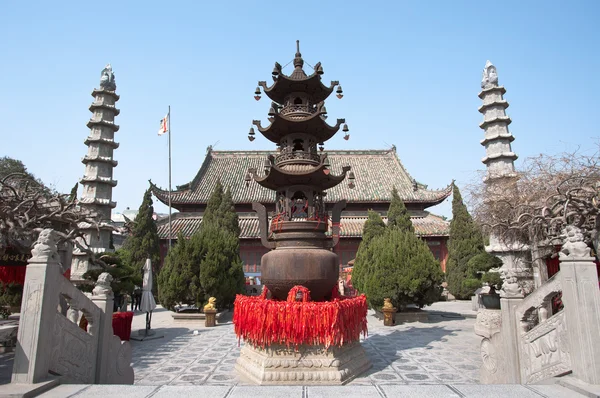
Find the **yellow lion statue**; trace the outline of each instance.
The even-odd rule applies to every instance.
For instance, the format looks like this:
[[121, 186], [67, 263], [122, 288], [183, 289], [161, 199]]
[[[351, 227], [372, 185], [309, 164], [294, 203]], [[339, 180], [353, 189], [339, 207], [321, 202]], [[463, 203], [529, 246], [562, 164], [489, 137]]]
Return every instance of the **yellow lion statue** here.
[[216, 310], [216, 306], [215, 305], [217, 301], [215, 297], [210, 297], [207, 304], [204, 307], [204, 311], [211, 310]]
[[383, 309], [392, 309], [394, 308], [391, 302], [391, 299], [389, 298], [384, 298], [384, 302]]

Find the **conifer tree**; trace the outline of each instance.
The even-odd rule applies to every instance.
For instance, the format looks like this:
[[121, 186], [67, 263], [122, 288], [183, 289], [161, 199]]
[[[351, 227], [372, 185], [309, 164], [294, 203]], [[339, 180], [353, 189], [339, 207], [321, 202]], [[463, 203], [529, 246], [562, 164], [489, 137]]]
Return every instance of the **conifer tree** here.
[[210, 297], [215, 297], [220, 306], [225, 306], [231, 304], [235, 298], [235, 295], [242, 292], [245, 280], [239, 252], [239, 236], [240, 230], [238, 217], [233, 202], [230, 189], [224, 192], [222, 184], [218, 182], [209, 200], [203, 218], [200, 236], [204, 253], [200, 266], [200, 282], [205, 293], [206, 300]]
[[150, 188], [145, 193], [137, 215], [134, 221], [134, 225], [130, 236], [128, 236], [124, 243], [123, 248], [126, 252], [126, 261], [141, 273], [144, 264], [147, 258], [151, 259], [154, 276], [157, 276], [160, 259], [160, 251], [157, 227], [153, 218], [154, 210], [152, 205], [153, 203]]
[[396, 188], [394, 187], [392, 191], [392, 198], [388, 212], [388, 221], [387, 225], [392, 228], [396, 228], [407, 231], [414, 232], [414, 228], [409, 214], [403, 201], [399, 196]]
[[116, 252], [103, 255], [101, 259], [109, 266], [105, 269], [92, 269], [83, 274], [83, 278], [93, 283], [80, 285], [80, 289], [84, 291], [91, 292], [100, 274], [107, 271], [113, 278], [111, 286], [115, 295], [119, 296], [123, 294], [130, 294], [134, 291], [134, 286], [140, 286], [142, 283], [142, 277], [138, 269], [134, 268], [131, 264], [127, 262], [128, 253], [118, 249]]
[[176, 244], [169, 251], [165, 260], [164, 265], [157, 279], [159, 287], [159, 299], [162, 305], [170, 310], [174, 310], [175, 305], [182, 304], [194, 304], [200, 307], [204, 300], [204, 291], [200, 283], [200, 264], [203, 254], [200, 232], [199, 230], [189, 239], [185, 239], [183, 235], [179, 233]]
[[219, 306], [226, 306], [232, 304], [236, 294], [240, 293], [244, 285], [244, 277], [241, 259], [239, 253], [239, 237], [230, 231], [212, 224], [203, 225], [202, 235], [206, 249], [206, 253], [200, 264], [200, 280], [205, 293], [206, 300], [210, 297], [215, 297]]
[[75, 184], [71, 190], [68, 198], [68, 202], [72, 202], [73, 200], [77, 199], [78, 183], [75, 183]]
[[480, 280], [477, 277], [476, 270], [479, 266], [473, 265], [469, 270], [469, 261], [478, 255], [485, 253], [483, 237], [479, 229], [478, 229], [464, 204], [458, 187], [454, 184], [453, 193], [452, 211], [453, 216], [450, 226], [450, 234], [448, 246], [448, 258], [446, 274], [448, 285], [448, 289], [456, 298], [463, 299], [468, 299], [481, 284]]
[[352, 284], [359, 292], [363, 292], [369, 273], [370, 261], [368, 247], [373, 238], [383, 234], [386, 227], [379, 213], [369, 209], [368, 214], [368, 218], [363, 227], [362, 240], [358, 248], [352, 271]]
[[430, 304], [439, 299], [441, 291], [440, 286], [444, 278], [438, 261], [436, 260], [425, 242], [419, 238], [412, 232], [394, 227], [387, 227], [384, 234], [374, 238], [371, 242], [368, 249], [371, 265], [371, 271], [366, 283], [364, 292], [371, 307], [378, 308], [382, 306], [384, 298], [390, 298], [393, 304], [402, 311], [408, 304], [414, 304], [420, 308]]
[[239, 218], [234, 205], [230, 188], [228, 188], [225, 192], [222, 197], [222, 201], [219, 207], [219, 215], [222, 221], [221, 226], [227, 230], [232, 232], [234, 235], [239, 237], [241, 231], [239, 224]]
[[208, 223], [212, 223], [214, 222], [219, 223], [221, 207], [222, 202], [224, 193], [222, 184], [218, 179], [216, 186], [208, 200], [207, 205], [202, 220], [202, 224], [205, 225]]

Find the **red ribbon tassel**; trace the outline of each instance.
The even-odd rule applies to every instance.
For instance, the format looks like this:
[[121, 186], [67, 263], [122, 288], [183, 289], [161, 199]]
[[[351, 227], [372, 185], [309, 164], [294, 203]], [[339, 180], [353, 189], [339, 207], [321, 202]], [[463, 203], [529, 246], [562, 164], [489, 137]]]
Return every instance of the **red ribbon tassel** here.
[[[257, 297], [238, 295], [236, 299], [233, 320], [235, 327], [235, 332], [239, 339], [257, 347], [265, 347], [278, 344], [296, 348], [300, 345], [322, 345], [326, 348], [337, 346], [360, 340], [360, 334], [367, 335], [367, 304], [365, 295], [351, 298], [337, 296], [328, 302], [310, 302], [310, 291], [302, 286], [296, 286], [290, 290], [286, 301], [279, 301], [266, 299], [266, 287], [261, 296]], [[302, 301], [296, 301], [298, 293], [302, 293]]]

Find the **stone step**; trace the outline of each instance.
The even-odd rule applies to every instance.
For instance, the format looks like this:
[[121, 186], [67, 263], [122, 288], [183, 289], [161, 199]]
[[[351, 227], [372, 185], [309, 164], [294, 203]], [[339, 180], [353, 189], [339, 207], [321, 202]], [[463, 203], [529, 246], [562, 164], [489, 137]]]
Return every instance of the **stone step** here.
[[166, 385], [162, 386], [124, 385], [61, 385], [40, 395], [45, 398], [80, 397], [108, 397], [112, 396], [136, 398], [150, 397], [155, 398], [194, 397], [236, 398], [257, 397], [282, 398], [383, 398], [404, 397], [433, 398], [482, 398], [508, 397], [529, 398], [581, 398], [586, 396], [559, 385], [441, 385], [402, 385], [398, 384], [358, 385], [349, 384], [345, 386], [247, 386], [243, 385], [231, 386], [206, 385], [190, 386]]

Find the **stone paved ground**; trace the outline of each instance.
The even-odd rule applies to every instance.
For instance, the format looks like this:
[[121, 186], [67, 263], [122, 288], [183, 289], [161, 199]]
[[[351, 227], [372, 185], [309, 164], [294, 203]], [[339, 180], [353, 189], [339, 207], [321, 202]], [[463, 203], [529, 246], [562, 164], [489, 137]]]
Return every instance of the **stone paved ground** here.
[[[355, 385], [416, 384], [478, 384], [480, 361], [478, 348], [480, 340], [473, 332], [474, 319], [444, 312], [444, 306], [442, 302], [433, 308], [434, 312], [427, 323], [411, 323], [385, 328], [380, 320], [369, 315], [369, 336], [362, 342], [373, 364], [373, 368], [350, 383]], [[213, 328], [189, 325], [174, 325], [169, 312], [158, 308], [151, 325], [160, 333], [165, 334], [164, 338], [142, 342], [132, 341], [133, 351], [133, 363], [136, 385], [242, 385], [246, 383], [238, 378], [234, 370], [234, 365], [239, 355], [239, 347], [233, 331], [233, 326], [230, 320]], [[135, 315], [133, 329], [143, 328], [144, 316]], [[458, 306], [454, 302], [451, 310], [459, 312], [457, 308], [465, 307], [461, 314], [470, 312], [470, 302]], [[193, 330], [199, 330], [197, 337], [192, 334]]]

